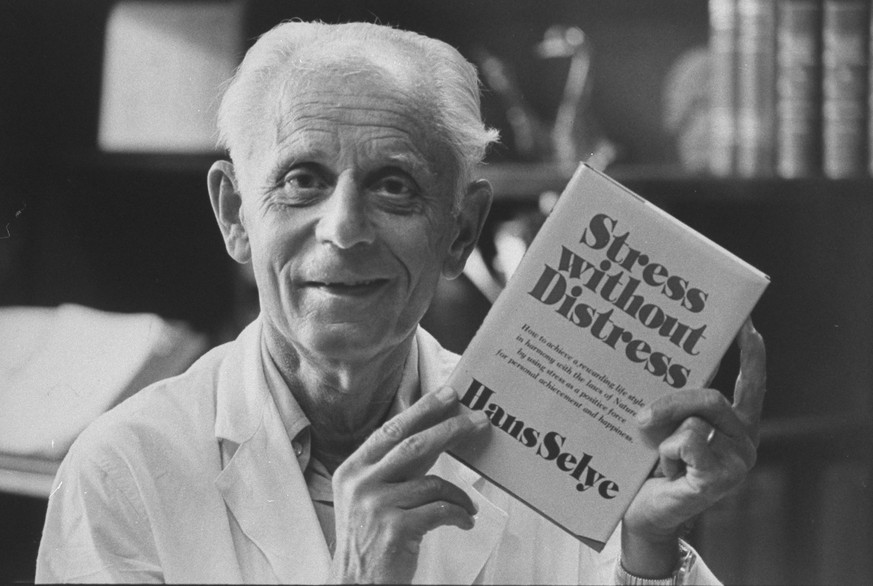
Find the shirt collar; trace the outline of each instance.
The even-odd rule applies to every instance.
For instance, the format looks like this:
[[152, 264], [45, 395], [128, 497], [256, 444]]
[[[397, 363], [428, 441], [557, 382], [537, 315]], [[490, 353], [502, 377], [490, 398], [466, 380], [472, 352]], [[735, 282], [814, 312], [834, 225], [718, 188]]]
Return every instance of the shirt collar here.
[[[263, 375], [263, 380], [276, 406], [289, 440], [293, 443], [301, 468], [305, 469], [309, 462], [310, 452], [309, 421], [299, 404], [293, 396], [284, 379], [269, 352], [262, 334], [260, 344], [259, 354]], [[418, 342], [413, 339], [404, 367], [400, 383], [387, 416], [390, 418], [411, 406], [420, 396]]]
[[417, 339], [414, 338], [411, 344], [410, 350], [408, 354], [399, 386], [388, 414], [389, 419], [408, 408], [417, 401], [421, 394], [420, 378], [419, 373], [419, 353]]
[[[294, 442], [302, 432], [309, 427], [310, 423], [302, 409], [294, 398], [292, 394], [268, 350], [265, 338], [262, 334], [260, 342], [260, 359], [263, 366], [264, 378], [267, 388], [276, 406], [289, 439]], [[308, 441], [308, 434], [304, 434], [306, 438]]]

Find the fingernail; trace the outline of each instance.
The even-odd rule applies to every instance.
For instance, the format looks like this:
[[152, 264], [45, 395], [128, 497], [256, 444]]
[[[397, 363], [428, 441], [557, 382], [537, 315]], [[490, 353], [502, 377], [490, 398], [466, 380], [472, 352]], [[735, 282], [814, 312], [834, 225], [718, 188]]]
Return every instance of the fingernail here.
[[470, 419], [473, 424], [478, 428], [485, 427], [490, 421], [487, 415], [482, 411], [476, 411], [470, 412]]
[[436, 397], [440, 402], [445, 403], [449, 403], [456, 397], [455, 393], [451, 387], [441, 387], [436, 393]]
[[636, 418], [639, 425], [644, 425], [650, 422], [652, 418], [652, 410], [650, 407], [646, 407], [637, 413]]

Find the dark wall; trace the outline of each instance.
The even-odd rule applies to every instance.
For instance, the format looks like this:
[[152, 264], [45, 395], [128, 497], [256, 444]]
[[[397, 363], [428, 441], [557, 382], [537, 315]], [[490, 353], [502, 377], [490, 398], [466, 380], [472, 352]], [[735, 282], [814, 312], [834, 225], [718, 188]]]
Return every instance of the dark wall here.
[[[688, 49], [706, 44], [708, 36], [707, 2], [698, 0], [683, 0], [664, 2], [640, 2], [636, 0], [483, 0], [442, 0], [438, 2], [391, 0], [377, 1], [334, 0], [273, 2], [269, 0], [252, 1], [247, 28], [251, 38], [288, 18], [321, 19], [329, 22], [378, 21], [439, 38], [453, 45], [471, 59], [481, 47], [507, 61], [513, 68], [520, 87], [533, 110], [549, 123], [553, 119], [567, 71], [567, 60], [545, 61], [535, 56], [534, 47], [552, 24], [575, 25], [584, 31], [592, 47], [593, 113], [606, 135], [621, 147], [624, 161], [630, 163], [673, 162], [676, 152], [663, 128], [661, 96], [664, 77], [676, 58]], [[492, 158], [511, 160], [518, 158], [511, 148], [511, 132], [495, 95], [487, 89], [484, 100], [485, 120], [503, 131], [506, 148], [495, 151]]]
[[[12, 238], [0, 240], [0, 304], [54, 305], [70, 301], [114, 311], [153, 311], [169, 317], [186, 319], [201, 329], [218, 330], [234, 311], [233, 268], [225, 257], [212, 220], [204, 186], [209, 157], [161, 160], [102, 156], [96, 150], [105, 21], [113, 3], [107, 0], [75, 0], [68, 2], [8, 0], [0, 4], [0, 52], [3, 56], [0, 89], [0, 175], [5, 186], [0, 203], [0, 224], [12, 223]], [[551, 24], [577, 24], [587, 32], [594, 50], [592, 112], [609, 138], [619, 145], [624, 162], [671, 162], [675, 151], [661, 124], [660, 85], [669, 66], [683, 50], [706, 42], [706, 3], [690, 0], [675, 0], [663, 6], [626, 0], [555, 0], [545, 5], [534, 0], [429, 2], [325, 0], [319, 2], [256, 0], [248, 3], [243, 28], [248, 42], [281, 20], [295, 17], [336, 22], [362, 20], [389, 23], [442, 38], [469, 55], [482, 46], [512, 65], [532, 110], [550, 124], [566, 74], [566, 62], [545, 63], [534, 56], [532, 48]], [[494, 93], [486, 89], [484, 105], [488, 123], [501, 129], [505, 141], [491, 155], [492, 160], [515, 160], [511, 132]]]
[[[201, 328], [216, 329], [233, 311], [232, 271], [213, 226], [205, 190], [206, 157], [153, 164], [136, 158], [101, 157], [96, 148], [105, 22], [112, 3], [107, 0], [63, 2], [8, 0], [0, 5], [0, 52], [3, 56], [0, 90], [0, 172], [4, 185], [0, 221], [12, 223], [13, 238], [0, 241], [0, 303], [44, 305], [75, 302], [116, 311], [154, 311], [166, 316], [186, 319]], [[706, 41], [706, 3], [689, 0], [671, 1], [666, 9], [628, 0], [582, 2], [563, 0], [544, 4], [532, 0], [467, 2], [454, 0], [440, 2], [360, 1], [279, 2], [256, 0], [248, 3], [244, 31], [248, 42], [281, 20], [294, 17], [335, 22], [362, 20], [391, 23], [445, 39], [469, 55], [480, 46], [511, 63], [533, 110], [548, 121], [554, 114], [567, 63], [546, 64], [533, 56], [532, 47], [551, 23], [578, 24], [588, 33], [593, 47], [593, 111], [608, 136], [621, 146], [624, 160], [632, 162], [672, 161], [673, 150], [661, 127], [660, 83], [669, 65], [684, 49]], [[503, 130], [504, 145], [491, 153], [494, 160], [513, 160], [512, 134], [493, 93], [486, 91], [485, 108], [489, 123]]]
[[170, 318], [184, 319], [202, 330], [215, 331], [231, 312], [232, 294], [231, 268], [222, 247], [206, 194], [205, 178], [210, 160], [206, 157], [177, 160], [131, 157], [106, 157], [97, 152], [96, 141], [99, 113], [105, 22], [111, 3], [106, 1], [38, 2], [11, 1], [0, 4], [0, 51], [3, 55], [0, 91], [0, 174], [3, 184], [0, 224], [10, 223], [10, 237], [0, 241], [0, 304], [50, 305], [71, 302], [113, 311], [151, 311]]

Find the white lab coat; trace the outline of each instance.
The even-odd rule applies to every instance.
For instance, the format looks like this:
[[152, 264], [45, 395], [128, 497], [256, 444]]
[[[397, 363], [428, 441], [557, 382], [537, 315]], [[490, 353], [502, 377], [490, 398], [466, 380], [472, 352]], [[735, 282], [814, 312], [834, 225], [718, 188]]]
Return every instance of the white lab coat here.
[[[98, 419], [76, 440], [55, 479], [37, 563], [37, 582], [131, 582], [314, 583], [326, 581], [331, 557], [301, 470], [263, 374], [259, 350], [260, 321], [256, 320], [235, 341], [211, 350], [184, 374], [148, 387]], [[479, 508], [475, 526], [470, 532], [447, 526], [430, 532], [423, 540], [415, 583], [610, 583], [619, 548], [615, 535], [599, 555], [448, 456], [441, 456], [432, 471], [464, 488]], [[445, 380], [457, 360], [422, 329], [417, 334], [421, 393], [432, 392]], [[685, 579], [690, 583], [718, 583], [700, 560]]]

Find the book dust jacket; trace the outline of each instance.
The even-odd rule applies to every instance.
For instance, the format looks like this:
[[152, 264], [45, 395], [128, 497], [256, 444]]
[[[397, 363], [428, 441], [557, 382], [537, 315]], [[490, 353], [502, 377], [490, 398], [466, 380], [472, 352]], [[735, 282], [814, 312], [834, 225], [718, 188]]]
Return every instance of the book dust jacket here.
[[657, 461], [657, 448], [646, 443], [634, 422], [637, 412], [661, 395], [685, 388], [703, 387], [768, 284], [767, 276], [601, 173], [583, 164], [575, 173], [517, 269], [459, 362], [448, 383], [459, 394], [463, 408], [485, 411], [493, 424], [489, 435], [452, 451], [454, 456], [595, 549], [601, 549]]

